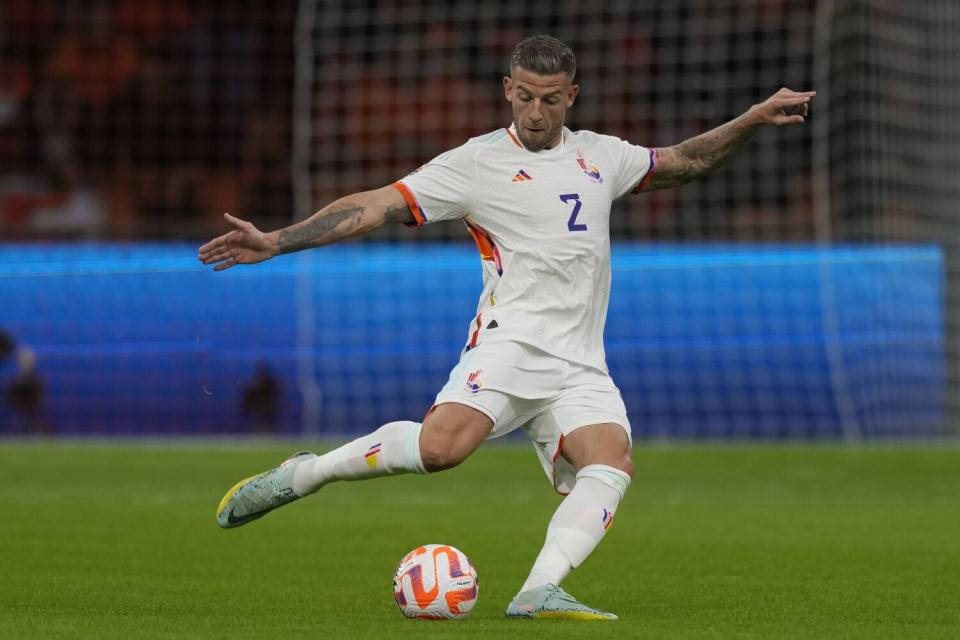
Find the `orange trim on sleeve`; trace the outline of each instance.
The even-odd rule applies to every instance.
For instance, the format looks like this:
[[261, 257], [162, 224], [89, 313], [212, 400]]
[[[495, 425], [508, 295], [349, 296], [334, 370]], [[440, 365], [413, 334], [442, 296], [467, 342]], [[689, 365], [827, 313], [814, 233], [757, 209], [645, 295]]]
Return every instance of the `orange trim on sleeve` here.
[[400, 192], [408, 206], [416, 222], [413, 226], [423, 226], [427, 221], [420, 206], [411, 190], [399, 180], [391, 185]]
[[636, 194], [643, 190], [647, 186], [654, 176], [658, 163], [658, 155], [655, 148], [649, 149], [650, 157], [650, 161], [648, 171], [644, 177], [630, 193]]

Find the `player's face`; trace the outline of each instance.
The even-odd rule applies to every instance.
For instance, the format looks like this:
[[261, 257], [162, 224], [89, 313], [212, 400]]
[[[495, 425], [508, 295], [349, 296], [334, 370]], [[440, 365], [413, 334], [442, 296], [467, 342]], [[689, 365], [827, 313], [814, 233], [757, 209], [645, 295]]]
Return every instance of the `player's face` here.
[[507, 101], [511, 103], [514, 120], [519, 138], [526, 148], [533, 151], [551, 148], [559, 143], [567, 109], [572, 106], [579, 90], [579, 85], [573, 84], [568, 74], [540, 75], [520, 67], [515, 67], [510, 76], [503, 79], [504, 89]]

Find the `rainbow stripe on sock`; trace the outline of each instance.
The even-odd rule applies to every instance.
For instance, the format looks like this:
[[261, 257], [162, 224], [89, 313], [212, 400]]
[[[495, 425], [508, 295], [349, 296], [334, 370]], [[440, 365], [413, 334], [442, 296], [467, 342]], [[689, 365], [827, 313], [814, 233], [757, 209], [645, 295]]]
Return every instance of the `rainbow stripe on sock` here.
[[377, 465], [377, 457], [381, 450], [381, 443], [376, 443], [370, 447], [364, 455], [365, 463], [372, 469], [376, 469]]

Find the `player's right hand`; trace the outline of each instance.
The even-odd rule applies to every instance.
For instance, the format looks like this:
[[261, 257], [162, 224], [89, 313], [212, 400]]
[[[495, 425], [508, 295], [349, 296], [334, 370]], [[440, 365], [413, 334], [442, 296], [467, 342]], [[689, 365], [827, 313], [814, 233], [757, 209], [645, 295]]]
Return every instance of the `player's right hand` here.
[[771, 124], [779, 126], [788, 124], [803, 123], [809, 112], [810, 103], [816, 95], [816, 91], [797, 92], [785, 87], [763, 102], [753, 106], [750, 110], [754, 117], [761, 123]]
[[270, 237], [258, 229], [250, 222], [236, 218], [225, 212], [224, 217], [235, 229], [210, 241], [199, 248], [198, 257], [203, 264], [214, 264], [214, 270], [219, 271], [227, 269], [239, 264], [254, 264], [268, 259], [277, 254], [275, 243], [271, 241]]

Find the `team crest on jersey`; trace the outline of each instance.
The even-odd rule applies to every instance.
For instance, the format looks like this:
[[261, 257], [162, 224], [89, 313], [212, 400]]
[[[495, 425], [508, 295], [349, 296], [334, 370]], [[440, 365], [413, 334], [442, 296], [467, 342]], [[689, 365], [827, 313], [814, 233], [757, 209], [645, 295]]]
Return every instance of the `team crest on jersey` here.
[[598, 183], [604, 183], [600, 173], [599, 168], [588, 159], [579, 151], [577, 151], [577, 162], [581, 168], [591, 181]]
[[465, 386], [466, 390], [472, 393], [477, 393], [480, 389], [484, 387], [483, 374], [482, 368], [475, 371], [469, 374]]

